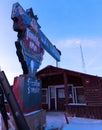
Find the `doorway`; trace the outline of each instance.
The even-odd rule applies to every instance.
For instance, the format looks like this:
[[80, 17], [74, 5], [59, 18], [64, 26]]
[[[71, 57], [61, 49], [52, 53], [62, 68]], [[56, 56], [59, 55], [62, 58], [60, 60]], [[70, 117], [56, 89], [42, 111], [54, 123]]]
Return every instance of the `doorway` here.
[[54, 111], [63, 111], [64, 109], [65, 97], [64, 86], [62, 85], [56, 85], [54, 86], [49, 86], [48, 89], [48, 95], [49, 99], [48, 106], [49, 110]]

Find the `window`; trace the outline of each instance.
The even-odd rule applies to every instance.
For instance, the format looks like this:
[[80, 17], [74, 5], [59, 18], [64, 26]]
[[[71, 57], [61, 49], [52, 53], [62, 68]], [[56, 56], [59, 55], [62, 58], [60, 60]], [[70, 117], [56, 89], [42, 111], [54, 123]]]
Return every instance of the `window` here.
[[68, 85], [68, 93], [69, 103], [70, 103], [74, 102], [74, 98], [73, 89], [73, 85]]
[[64, 89], [58, 89], [58, 98], [65, 98], [65, 96]]
[[85, 100], [84, 91], [82, 86], [78, 86], [80, 87], [76, 87], [74, 88], [75, 98], [75, 102], [78, 103], [85, 103]]
[[51, 98], [55, 98], [55, 89], [56, 88], [52, 87], [50, 89], [50, 94]]
[[47, 104], [48, 100], [48, 89], [47, 88], [43, 88], [42, 91], [42, 102], [43, 104]]
[[81, 104], [85, 103], [85, 99], [83, 86], [78, 86], [68, 85], [68, 93], [69, 103], [72, 103]]

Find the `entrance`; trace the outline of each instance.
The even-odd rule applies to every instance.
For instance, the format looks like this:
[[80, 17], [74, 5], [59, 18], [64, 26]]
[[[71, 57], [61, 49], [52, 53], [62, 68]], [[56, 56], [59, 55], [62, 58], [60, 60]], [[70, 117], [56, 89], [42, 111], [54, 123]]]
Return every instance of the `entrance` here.
[[57, 109], [60, 111], [65, 110], [65, 106], [64, 108], [65, 102], [65, 95], [64, 88], [59, 88], [55, 89], [57, 90]]
[[62, 85], [57, 85], [55, 86], [50, 86], [48, 87], [49, 95], [48, 93], [49, 97], [48, 95], [49, 99], [48, 106], [49, 110], [53, 111], [57, 110], [55, 111], [63, 111], [64, 109], [65, 95], [64, 90], [64, 86]]

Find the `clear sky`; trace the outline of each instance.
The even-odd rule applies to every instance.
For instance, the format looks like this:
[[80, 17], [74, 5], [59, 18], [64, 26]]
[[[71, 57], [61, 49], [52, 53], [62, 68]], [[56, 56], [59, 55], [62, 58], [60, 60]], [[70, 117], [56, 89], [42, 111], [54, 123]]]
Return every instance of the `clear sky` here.
[[[61, 50], [62, 54], [61, 58], [61, 62], [59, 64], [60, 67], [63, 68], [80, 72], [84, 72], [82, 67], [83, 65], [81, 56], [80, 45], [82, 46], [86, 71], [89, 74], [95, 75], [102, 76], [102, 21], [102, 0], [17, 0], [19, 1], [13, 0], [1, 0], [0, 3], [0, 64], [1, 70], [4, 70], [10, 83], [12, 84], [13, 82], [13, 78], [22, 74], [21, 64], [19, 63], [18, 58], [16, 55], [16, 50], [14, 42], [17, 40], [17, 33], [13, 31], [12, 24], [13, 26], [13, 22], [11, 19], [12, 4], [18, 1], [25, 10], [31, 7], [33, 8], [34, 14], [38, 16], [38, 22], [41, 26], [41, 29], [48, 38], [57, 48]], [[48, 65], [52, 65], [56, 66], [56, 62], [46, 51], [41, 67], [40, 65], [40, 69]]]

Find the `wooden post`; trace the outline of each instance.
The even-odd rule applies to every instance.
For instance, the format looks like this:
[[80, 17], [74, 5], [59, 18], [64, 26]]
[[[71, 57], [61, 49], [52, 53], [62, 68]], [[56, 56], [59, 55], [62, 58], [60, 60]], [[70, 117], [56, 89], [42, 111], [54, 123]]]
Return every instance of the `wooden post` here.
[[67, 94], [68, 88], [67, 90], [68, 81], [66, 73], [64, 72], [63, 76], [64, 80], [64, 84], [65, 94], [65, 103], [68, 104], [68, 92]]
[[69, 121], [68, 118], [67, 113], [64, 113], [67, 125], [68, 123], [69, 125]]

